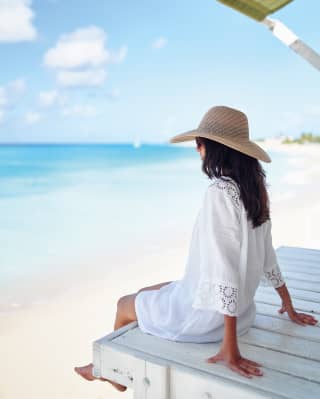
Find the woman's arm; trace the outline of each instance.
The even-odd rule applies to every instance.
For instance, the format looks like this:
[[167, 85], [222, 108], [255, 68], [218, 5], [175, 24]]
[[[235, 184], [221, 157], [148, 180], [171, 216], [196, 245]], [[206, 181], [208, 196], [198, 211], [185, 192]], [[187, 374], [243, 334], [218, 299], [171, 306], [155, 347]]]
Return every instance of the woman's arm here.
[[237, 321], [237, 317], [230, 316], [228, 315], [224, 315], [224, 338], [222, 342], [222, 345], [226, 350], [230, 356], [237, 355], [241, 354], [239, 352], [237, 340], [236, 327]]
[[317, 324], [318, 320], [311, 315], [305, 314], [307, 313], [302, 313], [296, 312], [293, 306], [289, 292], [285, 284], [284, 283], [281, 287], [275, 288], [282, 300], [282, 305], [280, 309], [279, 308], [279, 313], [282, 313], [287, 312], [290, 319], [295, 322], [302, 325], [307, 325], [305, 324], [313, 325]]
[[211, 357], [207, 359], [207, 362], [214, 363], [221, 360], [225, 362], [229, 368], [249, 378], [252, 378], [252, 375], [262, 376], [263, 374], [261, 370], [257, 368], [263, 366], [258, 363], [242, 357], [238, 348], [236, 327], [237, 323], [237, 317], [235, 316], [224, 315], [224, 336], [220, 350], [216, 355]]
[[271, 219], [267, 222], [267, 226], [265, 238], [265, 251], [264, 273], [266, 278], [270, 285], [274, 287], [278, 293], [282, 300], [282, 306], [280, 310], [279, 308], [279, 313], [283, 313], [287, 311], [289, 317], [293, 321], [299, 324], [304, 325], [308, 324], [313, 325], [319, 321], [311, 315], [304, 313], [300, 313], [296, 312], [293, 306], [290, 295], [288, 291], [283, 277], [281, 272], [275, 251], [272, 243], [272, 239], [271, 228], [272, 224]]
[[293, 309], [293, 305], [292, 302], [291, 297], [285, 283], [283, 285], [277, 288], [275, 288], [279, 295], [282, 300], [282, 303], [289, 311]]

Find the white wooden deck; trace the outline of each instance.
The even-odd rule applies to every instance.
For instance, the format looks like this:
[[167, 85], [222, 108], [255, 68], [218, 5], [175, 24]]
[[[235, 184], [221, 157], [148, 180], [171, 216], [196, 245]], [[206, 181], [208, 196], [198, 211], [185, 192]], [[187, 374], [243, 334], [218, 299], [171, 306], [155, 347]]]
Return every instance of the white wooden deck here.
[[[263, 377], [254, 376], [250, 379], [240, 375], [220, 363], [208, 364], [203, 360], [216, 353], [220, 347], [220, 343], [210, 343], [200, 344], [173, 342], [142, 333], [135, 321], [94, 342], [93, 351], [94, 375], [110, 379], [133, 389], [133, 399], [217, 399], [268, 398], [313, 399], [320, 398], [320, 324], [303, 326], [292, 322], [286, 314], [278, 314], [281, 301], [276, 291], [271, 287], [259, 286], [255, 298], [257, 313], [254, 324], [248, 333], [238, 338], [238, 344], [242, 355], [262, 364]], [[320, 321], [320, 250], [281, 246], [276, 250], [278, 261], [296, 310], [312, 314]]]

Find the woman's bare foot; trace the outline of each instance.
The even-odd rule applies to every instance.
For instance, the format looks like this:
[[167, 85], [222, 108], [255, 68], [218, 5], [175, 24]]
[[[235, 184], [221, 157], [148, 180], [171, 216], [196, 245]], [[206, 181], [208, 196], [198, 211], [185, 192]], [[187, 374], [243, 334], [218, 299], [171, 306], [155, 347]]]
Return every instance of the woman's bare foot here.
[[127, 388], [126, 386], [122, 385], [108, 379], [100, 378], [93, 376], [92, 372], [93, 366], [93, 364], [91, 363], [87, 365], [82, 367], [74, 367], [74, 370], [80, 375], [84, 378], [89, 381], [97, 380], [106, 381], [110, 382], [117, 390], [121, 391], [125, 391]]

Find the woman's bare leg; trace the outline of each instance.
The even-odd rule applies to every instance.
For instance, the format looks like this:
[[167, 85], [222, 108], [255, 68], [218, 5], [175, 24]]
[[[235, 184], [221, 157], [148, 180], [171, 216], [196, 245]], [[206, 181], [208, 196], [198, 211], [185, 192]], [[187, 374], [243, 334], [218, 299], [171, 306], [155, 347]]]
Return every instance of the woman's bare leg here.
[[138, 293], [142, 291], [159, 289], [163, 286], [168, 284], [173, 281], [169, 281], [167, 282], [161, 283], [139, 289], [136, 293], [124, 296], [119, 299], [118, 304], [116, 316], [114, 324], [114, 330], [118, 329], [131, 322], [137, 320], [135, 309], [135, 298]]
[[[142, 291], [159, 289], [163, 286], [171, 283], [171, 281], [157, 284], [139, 289], [136, 293], [123, 296], [118, 300], [117, 307], [116, 315], [114, 325], [114, 330], [118, 329], [133, 321], [137, 320], [135, 309], [135, 298], [138, 293]], [[81, 367], [75, 367], [74, 370], [81, 376], [89, 381], [97, 380], [106, 381], [110, 382], [118, 391], [124, 391], [128, 388], [126, 386], [122, 385], [108, 379], [100, 378], [93, 376], [92, 370], [94, 365], [90, 362], [88, 365]]]

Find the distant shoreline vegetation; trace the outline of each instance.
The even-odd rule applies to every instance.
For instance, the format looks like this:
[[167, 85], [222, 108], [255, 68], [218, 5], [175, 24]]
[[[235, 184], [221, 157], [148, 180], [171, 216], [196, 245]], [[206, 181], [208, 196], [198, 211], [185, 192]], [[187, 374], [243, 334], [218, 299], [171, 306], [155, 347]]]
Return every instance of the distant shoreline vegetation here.
[[282, 143], [286, 144], [295, 143], [303, 144], [307, 142], [310, 143], [320, 143], [320, 136], [318, 135], [314, 135], [311, 133], [309, 133], [305, 132], [301, 134], [299, 138], [296, 139], [286, 138], [283, 140], [282, 139]]
[[[286, 137], [281, 140], [281, 144], [289, 144], [296, 143], [300, 144], [309, 143], [320, 143], [320, 135], [314, 135], [313, 133], [309, 132], [302, 132], [299, 138]], [[259, 138], [255, 140], [258, 141], [264, 141], [269, 139], [263, 138]]]

